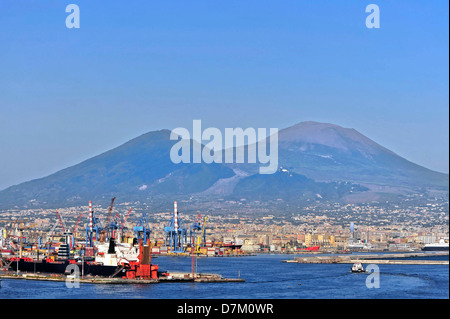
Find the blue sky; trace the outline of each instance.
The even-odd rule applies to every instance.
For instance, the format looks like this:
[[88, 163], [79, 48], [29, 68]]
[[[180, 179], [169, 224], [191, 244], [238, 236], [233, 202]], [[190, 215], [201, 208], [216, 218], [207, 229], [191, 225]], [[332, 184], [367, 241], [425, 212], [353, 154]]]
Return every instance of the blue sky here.
[[[327, 122], [354, 128], [380, 144], [413, 162], [441, 172], [448, 172], [449, 160], [449, 82], [448, 1], [415, 1], [247, 0], [185, 1], [0, 0], [0, 189], [31, 179], [42, 177], [110, 149], [148, 131], [182, 126], [191, 129], [193, 119], [201, 119], [203, 127], [276, 127], [281, 129], [306, 120]], [[372, 2], [380, 7], [381, 29], [367, 29], [365, 7]], [[65, 8], [71, 2], [80, 7], [80, 29], [67, 29]]]

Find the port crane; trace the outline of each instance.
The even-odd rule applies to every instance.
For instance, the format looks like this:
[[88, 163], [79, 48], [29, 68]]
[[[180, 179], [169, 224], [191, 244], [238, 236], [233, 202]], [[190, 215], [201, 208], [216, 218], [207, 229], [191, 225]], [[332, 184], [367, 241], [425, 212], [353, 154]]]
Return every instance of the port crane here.
[[12, 242], [11, 237], [12, 237], [11, 234], [13, 230], [16, 223], [17, 223], [18, 219], [14, 219], [16, 220], [14, 221], [9, 229], [5, 229], [5, 239], [9, 239], [10, 243]]
[[83, 214], [83, 212], [81, 211], [75, 224], [71, 232], [64, 232], [64, 233], [66, 237], [66, 242], [67, 244], [70, 236], [70, 249], [72, 249], [74, 245], [75, 241], [76, 231], [79, 223]]
[[18, 236], [19, 248], [20, 258], [22, 258], [22, 251], [23, 239], [25, 238], [23, 235], [23, 231], [31, 228], [37, 225], [37, 223], [27, 226], [25, 226], [25, 222], [20, 222], [17, 228], [18, 232], [19, 232]]
[[[95, 216], [92, 206], [92, 202], [90, 200], [89, 205], [89, 218], [86, 227], [86, 246], [84, 247], [94, 247], [97, 240], [97, 236], [99, 236], [103, 230], [101, 223], [99, 218]], [[95, 236], [94, 238], [94, 234], [95, 232]]]
[[61, 229], [61, 233], [63, 234], [65, 233], [67, 228], [65, 224], [64, 220], [58, 210], [56, 210], [57, 219], [58, 221], [54, 223], [52, 227], [47, 234], [47, 240], [45, 241], [49, 242], [54, 240], [54, 237], [57, 232], [58, 227], [59, 228]]
[[[143, 212], [141, 217], [133, 228], [134, 234], [135, 234], [135, 238], [139, 241], [141, 238], [145, 243], [150, 237], [150, 230], [146, 214], [147, 213]], [[130, 209], [129, 213], [132, 210]]]
[[123, 230], [124, 226], [127, 221], [132, 209], [130, 208], [126, 216], [123, 220], [120, 226], [121, 241], [123, 241]]
[[174, 213], [172, 218], [169, 222], [165, 229], [165, 243], [167, 247], [167, 241], [170, 241], [168, 243], [172, 253], [179, 253], [184, 252], [186, 241], [187, 243], [187, 232], [186, 228], [184, 228], [182, 220], [179, 218], [178, 213], [177, 207], [177, 203], [175, 200], [174, 205]]
[[192, 250], [194, 250], [195, 240], [197, 238], [196, 236], [196, 232], [202, 230], [201, 221], [201, 214], [198, 214], [196, 221], [190, 226], [190, 236], [189, 234], [190, 240], [190, 245]]
[[10, 228], [5, 230], [5, 237], [6, 241], [9, 245], [11, 247], [15, 250], [19, 249], [18, 248], [15, 244], [12, 238], [13, 236], [11, 235], [14, 229], [14, 227], [18, 220], [16, 218], [13, 224], [12, 224]]
[[109, 205], [107, 217], [105, 224], [105, 229], [102, 229], [100, 233], [100, 242], [106, 242], [108, 239], [113, 238], [114, 232], [116, 228], [117, 230], [117, 226], [114, 220], [112, 221], [111, 222], [112, 212], [115, 198], [114, 196], [111, 200], [110, 207]]
[[80, 213], [75, 225], [74, 226], [73, 231], [72, 229], [73, 234], [75, 234], [79, 223], [83, 214], [83, 211], [80, 212], [82, 213]]
[[201, 239], [203, 236], [203, 242], [205, 246], [206, 240], [206, 228], [207, 216], [205, 216], [202, 227], [202, 235], [198, 237], [196, 249], [196, 253], [197, 253], [201, 252], [199, 251]]
[[66, 227], [65, 223], [62, 218], [59, 212], [58, 211], [57, 209], [56, 212], [56, 213], [62, 229], [64, 233], [66, 231]]
[[69, 246], [68, 250], [69, 249], [72, 249], [74, 241], [73, 232], [68, 231], [68, 229], [62, 216], [58, 211], [56, 211], [63, 233], [62, 233], [65, 239], [65, 244]]

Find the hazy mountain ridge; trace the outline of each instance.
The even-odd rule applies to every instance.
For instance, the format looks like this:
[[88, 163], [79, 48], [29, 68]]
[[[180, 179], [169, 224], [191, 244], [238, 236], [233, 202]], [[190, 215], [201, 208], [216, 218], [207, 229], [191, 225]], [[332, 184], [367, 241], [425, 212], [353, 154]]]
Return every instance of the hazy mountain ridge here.
[[[45, 177], [10, 187], [0, 192], [0, 208], [23, 207], [70, 206], [84, 204], [89, 200], [103, 199], [117, 196], [126, 201], [148, 201], [157, 198], [162, 201], [172, 201], [180, 197], [187, 198], [194, 196], [205, 201], [213, 200], [219, 196], [228, 199], [245, 198], [259, 200], [279, 199], [300, 201], [305, 199], [336, 200], [347, 198], [353, 194], [368, 191], [357, 183], [416, 188], [430, 187], [448, 191], [448, 174], [435, 172], [410, 162], [366, 137], [353, 129], [348, 129], [332, 124], [312, 122], [303, 122], [279, 131], [279, 171], [271, 175], [257, 175], [259, 164], [198, 164], [190, 163], [174, 164], [170, 159], [170, 150], [177, 141], [170, 140], [170, 130], [164, 130], [149, 132], [131, 140], [111, 150]], [[245, 151], [256, 145], [244, 146]]]
[[343, 128], [333, 124], [310, 122], [302, 122], [279, 132], [279, 151], [280, 165], [286, 166], [296, 172], [318, 180], [348, 180], [353, 182], [381, 184], [414, 187], [426, 187], [449, 188], [448, 175], [430, 170], [407, 160], [382, 146], [353, 129]]

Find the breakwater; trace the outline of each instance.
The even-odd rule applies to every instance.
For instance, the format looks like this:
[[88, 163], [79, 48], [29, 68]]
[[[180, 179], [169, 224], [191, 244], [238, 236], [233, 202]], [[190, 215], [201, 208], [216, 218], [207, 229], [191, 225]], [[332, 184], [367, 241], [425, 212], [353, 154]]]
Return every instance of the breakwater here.
[[[339, 264], [345, 263], [352, 264], [356, 262], [362, 262], [374, 264], [403, 264], [426, 265], [449, 265], [449, 260], [435, 260], [429, 257], [444, 256], [448, 256], [449, 252], [433, 252], [433, 253], [417, 252], [413, 253], [400, 253], [378, 254], [355, 254], [319, 256], [308, 256], [296, 257], [291, 260], [282, 260], [282, 262], [297, 263], [332, 263]], [[410, 259], [412, 258], [418, 258], [416, 259]]]

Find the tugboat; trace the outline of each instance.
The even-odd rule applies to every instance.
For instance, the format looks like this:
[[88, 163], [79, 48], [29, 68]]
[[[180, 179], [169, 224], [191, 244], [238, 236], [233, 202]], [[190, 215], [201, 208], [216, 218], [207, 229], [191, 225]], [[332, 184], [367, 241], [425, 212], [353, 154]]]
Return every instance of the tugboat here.
[[360, 262], [356, 262], [356, 264], [355, 262], [351, 268], [351, 272], [358, 273], [360, 273], [365, 272], [365, 271], [361, 263]]

